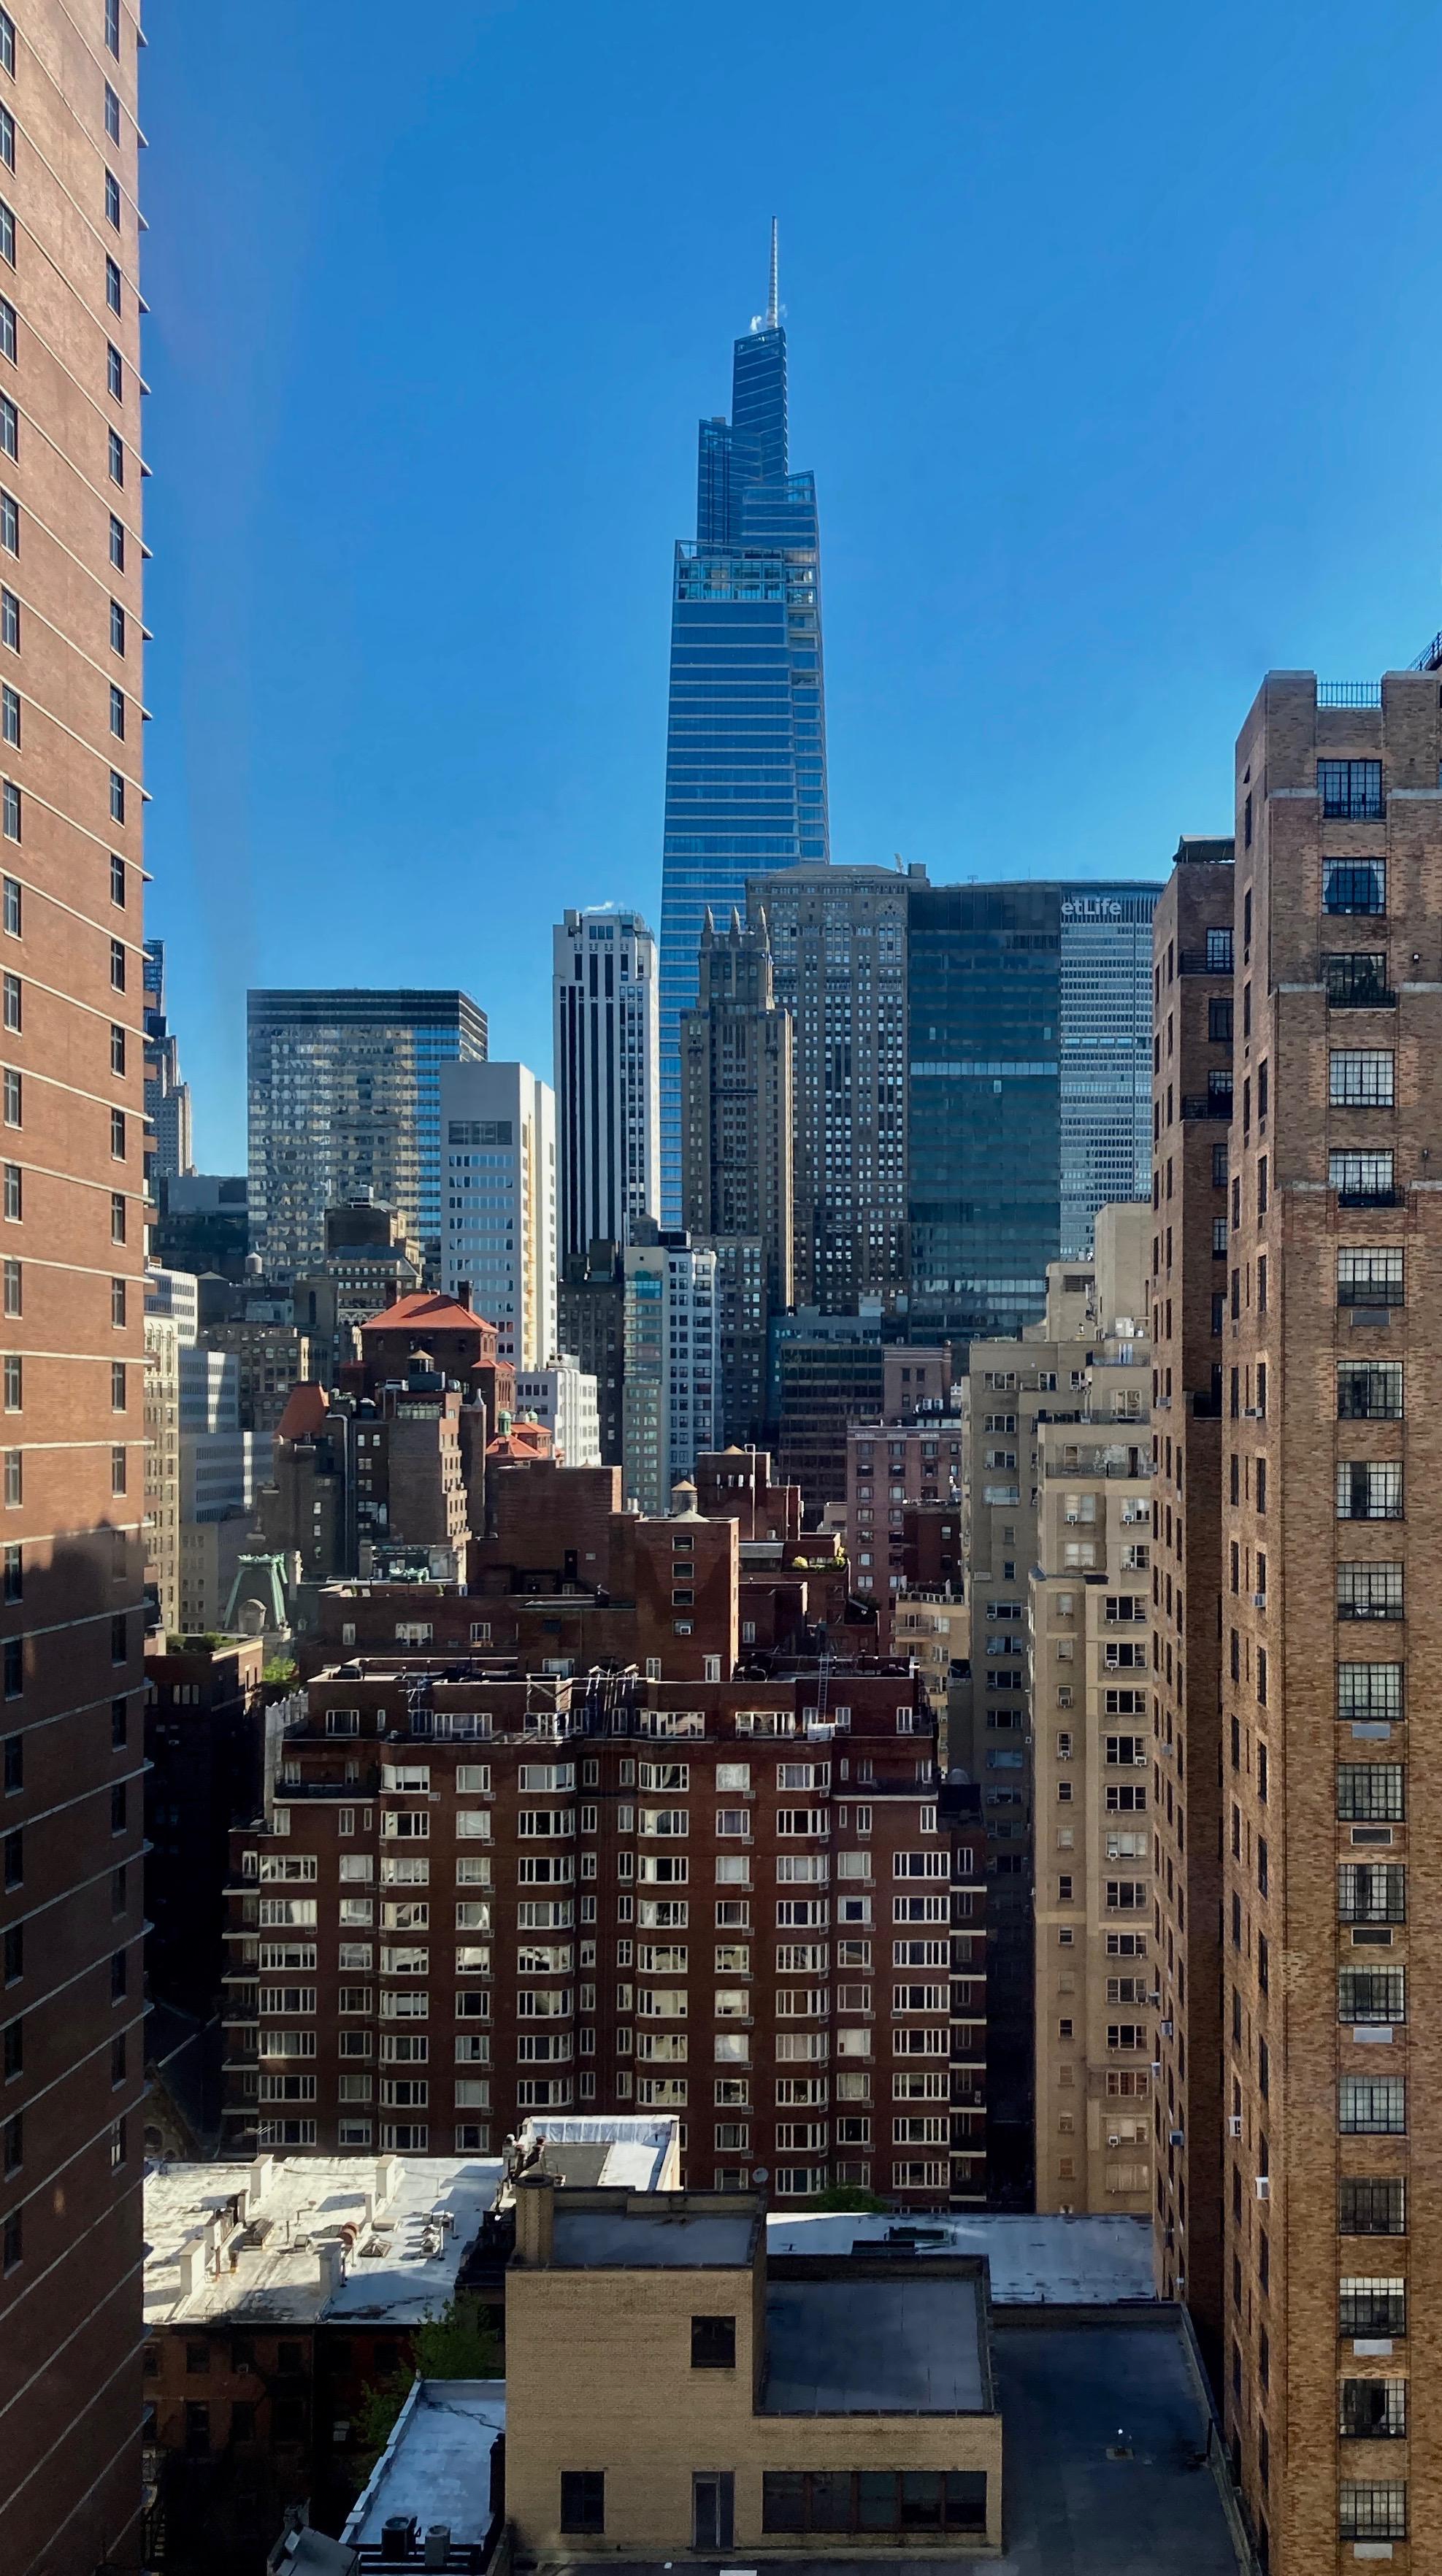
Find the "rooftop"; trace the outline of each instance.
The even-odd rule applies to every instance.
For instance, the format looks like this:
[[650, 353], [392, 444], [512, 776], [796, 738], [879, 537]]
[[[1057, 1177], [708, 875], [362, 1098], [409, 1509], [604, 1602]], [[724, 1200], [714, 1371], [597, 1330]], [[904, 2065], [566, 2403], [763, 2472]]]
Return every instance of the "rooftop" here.
[[408, 1330], [423, 1327], [428, 1330], [463, 1331], [484, 1328], [484, 1319], [467, 1306], [440, 1293], [417, 1291], [404, 1294], [364, 1323], [362, 1334]]
[[552, 2265], [563, 2268], [642, 2269], [739, 2268], [749, 2266], [754, 2248], [755, 2211], [746, 2203], [731, 2214], [679, 2205], [672, 2207], [667, 2200], [617, 2205], [613, 2208], [568, 2207], [563, 2196], [555, 2202]]
[[485, 2539], [491, 2520], [492, 2447], [505, 2426], [505, 2380], [416, 2380], [385, 2449], [346, 2524], [342, 2539], [355, 2546], [380, 2544], [388, 2517], [413, 2514], [421, 2530], [438, 2521], [449, 2526], [453, 2543], [474, 2544]]
[[901, 2222], [881, 2217], [797, 2213], [772, 2216], [767, 2223], [767, 2252], [772, 2259], [785, 2254], [829, 2255], [874, 2248], [906, 2259], [912, 2254], [966, 2254], [987, 2259], [992, 2304], [1111, 2304], [1154, 2300], [1150, 2223], [1143, 2218], [1034, 2215], [929, 2216]]
[[495, 2196], [502, 2169], [497, 2159], [352, 2156], [166, 2162], [147, 2173], [144, 2195], [144, 2313], [148, 2331], [173, 2323], [310, 2324], [320, 2319], [408, 2323], [439, 2312], [451, 2295], [465, 2257]]
[[760, 2409], [768, 2415], [990, 2412], [992, 2404], [985, 2365], [982, 2311], [983, 2275], [947, 2263], [944, 2273], [878, 2278], [869, 2266], [866, 2278], [778, 2278], [774, 2270], [768, 2281], [766, 2302], [767, 2368]]
[[568, 2186], [617, 2188], [645, 2192], [679, 2187], [679, 2121], [671, 2116], [646, 2118], [610, 2115], [596, 2118], [552, 2118], [525, 2122], [516, 2141], [517, 2155], [500, 2193], [503, 2202], [513, 2196], [513, 2185], [527, 2170], [551, 2177]]

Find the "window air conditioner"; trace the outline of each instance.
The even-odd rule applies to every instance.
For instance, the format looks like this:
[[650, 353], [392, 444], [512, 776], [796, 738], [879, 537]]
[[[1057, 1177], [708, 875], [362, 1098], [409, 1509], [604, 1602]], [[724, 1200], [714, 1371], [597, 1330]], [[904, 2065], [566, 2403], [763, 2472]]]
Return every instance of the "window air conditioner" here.
[[1270, 2201], [1270, 2176], [1260, 2176], [1256, 2178], [1254, 2187], [1256, 2196], [1259, 2201]]
[[1267, 1595], [1265, 1591], [1257, 1591], [1252, 1596], [1252, 1604], [1255, 1609], [1265, 1609], [1267, 1602]]
[[1185, 2143], [1185, 2133], [1183, 2129], [1175, 2128], [1170, 2131], [1170, 2144], [1175, 2147], [1182, 2147]]

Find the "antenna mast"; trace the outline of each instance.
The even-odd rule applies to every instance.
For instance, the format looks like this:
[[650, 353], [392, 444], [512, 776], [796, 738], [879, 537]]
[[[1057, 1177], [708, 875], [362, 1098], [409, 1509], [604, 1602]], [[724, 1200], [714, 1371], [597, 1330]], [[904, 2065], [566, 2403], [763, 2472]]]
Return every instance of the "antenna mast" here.
[[773, 217], [771, 227], [769, 290], [766, 323], [768, 330], [779, 327], [779, 278], [778, 219]]

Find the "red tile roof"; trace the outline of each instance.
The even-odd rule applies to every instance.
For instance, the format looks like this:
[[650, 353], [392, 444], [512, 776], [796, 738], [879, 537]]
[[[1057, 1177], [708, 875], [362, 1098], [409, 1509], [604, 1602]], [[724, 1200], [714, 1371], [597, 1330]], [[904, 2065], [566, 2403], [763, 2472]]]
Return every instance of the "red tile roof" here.
[[402, 1296], [393, 1304], [366, 1321], [361, 1328], [363, 1333], [417, 1329], [459, 1331], [483, 1327], [486, 1320], [454, 1299], [433, 1292], [413, 1292]]
[[329, 1399], [323, 1387], [313, 1381], [301, 1381], [294, 1385], [289, 1395], [278, 1426], [278, 1436], [288, 1441], [312, 1437], [323, 1428], [329, 1411]]

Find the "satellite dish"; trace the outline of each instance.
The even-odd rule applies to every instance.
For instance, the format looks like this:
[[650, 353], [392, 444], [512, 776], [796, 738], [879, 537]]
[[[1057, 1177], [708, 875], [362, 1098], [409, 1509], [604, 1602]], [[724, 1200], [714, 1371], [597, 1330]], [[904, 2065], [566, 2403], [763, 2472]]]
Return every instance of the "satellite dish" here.
[[769, 2175], [768, 2169], [763, 2166], [753, 2169], [752, 2180], [755, 2184], [762, 2185], [768, 2181]]

